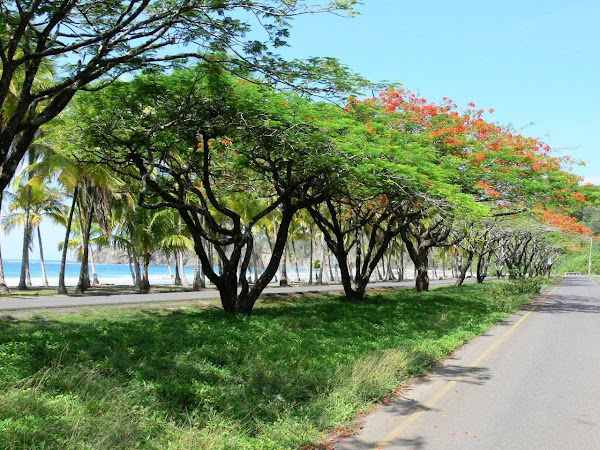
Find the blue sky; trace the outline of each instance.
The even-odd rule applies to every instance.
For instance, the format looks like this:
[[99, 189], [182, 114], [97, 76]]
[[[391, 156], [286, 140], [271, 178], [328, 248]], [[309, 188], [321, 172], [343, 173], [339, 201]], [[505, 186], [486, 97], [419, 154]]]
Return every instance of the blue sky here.
[[[365, 0], [364, 5], [357, 7], [361, 14], [351, 20], [331, 15], [311, 15], [295, 19], [289, 47], [283, 51], [288, 57], [335, 56], [355, 71], [374, 81], [398, 81], [406, 88], [417, 92], [430, 100], [438, 101], [447, 95], [462, 106], [473, 100], [479, 107], [496, 109], [492, 119], [502, 124], [512, 124], [524, 134], [542, 138], [561, 154], [567, 154], [586, 161], [587, 166], [575, 166], [573, 171], [600, 185], [600, 36], [600, 1], [524, 1], [506, 0], [501, 2], [481, 1], [449, 1]], [[57, 242], [64, 237], [64, 231], [47, 224], [41, 230], [49, 237], [45, 252], [48, 259], [58, 259]], [[21, 232], [2, 237], [2, 255], [8, 259], [20, 259]]]
[[460, 1], [433, 1], [367, 0], [358, 9], [362, 14], [352, 20], [328, 16], [308, 16], [296, 21], [292, 34], [292, 47], [285, 52], [294, 57], [319, 56], [334, 56], [362, 75], [374, 81], [383, 80], [400, 81], [405, 88], [418, 92], [429, 100], [438, 101], [446, 95], [464, 106], [471, 101], [486, 109], [492, 107], [496, 109], [491, 119], [504, 124], [511, 123], [525, 134], [542, 138], [562, 154], [569, 154], [588, 163], [587, 167], [576, 167], [574, 171], [600, 183], [600, 155], [598, 151], [600, 139], [600, 35], [597, 30], [600, 19], [600, 1]]

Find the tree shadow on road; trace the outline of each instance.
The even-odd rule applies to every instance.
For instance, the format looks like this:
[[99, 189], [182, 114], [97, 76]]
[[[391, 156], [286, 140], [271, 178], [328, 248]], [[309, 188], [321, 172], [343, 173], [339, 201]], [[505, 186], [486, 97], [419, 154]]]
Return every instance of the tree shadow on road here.
[[596, 314], [600, 313], [600, 302], [595, 299], [572, 295], [553, 295], [552, 298], [540, 304], [530, 304], [523, 307], [522, 309], [526, 311], [534, 311], [540, 313], [556, 314], [573, 313], [587, 313]]

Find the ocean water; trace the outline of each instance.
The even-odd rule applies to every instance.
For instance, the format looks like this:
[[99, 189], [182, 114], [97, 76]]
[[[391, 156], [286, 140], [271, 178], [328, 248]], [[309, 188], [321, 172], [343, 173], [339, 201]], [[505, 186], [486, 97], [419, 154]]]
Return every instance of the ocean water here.
[[[129, 264], [95, 264], [100, 284], [127, 285], [133, 285]], [[150, 265], [149, 270], [149, 280], [151, 285], [168, 285], [173, 283], [167, 266], [161, 265]], [[6, 284], [10, 286], [18, 286], [22, 262], [14, 260], [3, 260]], [[78, 281], [80, 269], [80, 263], [74, 262], [67, 262], [66, 267], [65, 282], [67, 286], [76, 286]], [[49, 284], [57, 287], [60, 268], [60, 261], [46, 261], [46, 270]], [[30, 265], [30, 273], [33, 286], [42, 286], [41, 267], [40, 261], [31, 260]], [[296, 282], [298, 278], [295, 267], [288, 267], [287, 274], [289, 282]], [[194, 266], [185, 266], [185, 273], [189, 282], [193, 283], [194, 271]], [[305, 268], [299, 268], [300, 281], [308, 281], [309, 271]], [[409, 278], [413, 275], [408, 269], [405, 275]], [[325, 280], [329, 279], [329, 272], [326, 268]], [[251, 272], [247, 275], [252, 278], [255, 274]], [[339, 277], [339, 270], [335, 270], [335, 275]], [[313, 280], [316, 275], [316, 269], [313, 273]], [[170, 269], [174, 274], [174, 265]], [[430, 276], [435, 275], [430, 270]], [[279, 272], [276, 277], [281, 277]], [[375, 274], [371, 277], [375, 280]], [[90, 275], [92, 274], [90, 264]]]
[[[133, 282], [128, 264], [95, 264], [100, 284], [132, 285]], [[167, 266], [161, 265], [149, 265], [149, 280], [151, 285], [168, 285], [173, 283]], [[16, 286], [19, 282], [21, 267], [21, 262], [16, 260], [4, 260], [3, 264], [7, 286]], [[67, 286], [77, 286], [80, 270], [80, 262], [68, 262], [66, 265], [65, 282]], [[46, 261], [46, 271], [50, 286], [57, 286], [60, 267], [60, 261]], [[30, 274], [33, 287], [42, 285], [41, 265], [39, 261], [31, 260], [30, 265]], [[193, 282], [195, 267], [186, 265], [185, 272], [189, 282]], [[301, 281], [307, 281], [309, 276], [307, 269], [299, 269]], [[288, 269], [288, 280], [297, 281], [296, 271]], [[174, 265], [170, 269], [174, 274]], [[90, 264], [90, 276], [92, 274]], [[254, 276], [250, 272], [248, 276]], [[215, 266], [215, 271], [219, 270]]]
[[[96, 267], [99, 280], [101, 284], [132, 285], [133, 282], [128, 264], [97, 264]], [[157, 266], [151, 265], [149, 268], [149, 277], [151, 285], [162, 285], [171, 284], [172, 282], [167, 266]], [[8, 286], [14, 286], [18, 285], [21, 268], [21, 262], [13, 260], [4, 260], [3, 262], [6, 282]], [[66, 263], [65, 283], [69, 286], [73, 286], [77, 285], [80, 269], [80, 263], [72, 262]], [[60, 268], [60, 261], [46, 261], [46, 270], [49, 284], [52, 286], [58, 285], [58, 279]], [[40, 261], [30, 261], [30, 273], [33, 286], [42, 286], [42, 274]], [[189, 281], [192, 282], [194, 274], [194, 267], [189, 267], [185, 266], [185, 273]], [[174, 273], [174, 266], [170, 268]], [[90, 275], [92, 273], [90, 264]]]

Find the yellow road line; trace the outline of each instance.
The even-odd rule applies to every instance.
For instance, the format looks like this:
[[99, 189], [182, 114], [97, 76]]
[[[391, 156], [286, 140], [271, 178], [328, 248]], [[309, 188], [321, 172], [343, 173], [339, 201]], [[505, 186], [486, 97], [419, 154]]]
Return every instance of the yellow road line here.
[[372, 448], [377, 449], [382, 449], [394, 440], [411, 425], [423, 415], [426, 411], [432, 407], [448, 393], [472, 368], [476, 366], [511, 335], [514, 331], [536, 308], [553, 294], [559, 286], [556, 286], [552, 291], [542, 296], [535, 304], [533, 308], [524, 315], [515, 323], [498, 339], [492, 344], [477, 358], [453, 380], [449, 382], [423, 405], [425, 409], [413, 413], [390, 432]]

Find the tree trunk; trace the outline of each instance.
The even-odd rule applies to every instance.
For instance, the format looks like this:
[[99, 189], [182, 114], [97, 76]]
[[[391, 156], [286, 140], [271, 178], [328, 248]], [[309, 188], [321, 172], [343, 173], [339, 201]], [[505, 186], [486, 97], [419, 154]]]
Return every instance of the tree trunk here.
[[311, 285], [313, 284], [313, 266], [314, 240], [314, 232], [312, 227], [311, 225], [310, 232], [310, 246], [309, 267], [309, 275], [308, 284]]
[[[357, 301], [362, 299], [364, 295], [366, 287], [366, 284], [360, 283], [361, 278], [357, 281], [353, 276], [349, 268], [348, 259], [348, 254], [341, 252], [336, 252], [335, 254], [340, 268], [341, 280], [343, 286], [346, 299], [353, 301]], [[352, 285], [354, 280], [354, 286]]]
[[357, 228], [355, 232], [356, 245], [355, 266], [355, 274], [354, 281], [357, 282], [360, 277], [361, 268], [362, 264], [361, 257], [362, 259], [362, 235], [361, 230]]
[[31, 275], [29, 261], [26, 267], [26, 283], [28, 288], [32, 287]]
[[[266, 226], [262, 228], [263, 229], [272, 255], [274, 250], [274, 245], [271, 238], [269, 231]], [[277, 282], [278, 280], [277, 273], [276, 273], [273, 278], [272, 282]]]
[[496, 273], [497, 279], [501, 279], [503, 275], [503, 266], [502, 268], [498, 268], [498, 266], [496, 266]]
[[459, 261], [459, 257], [460, 253], [458, 252], [457, 252], [454, 257], [454, 264], [452, 264], [452, 277], [458, 277], [459, 269], [460, 265], [461, 267], [461, 262]]
[[331, 254], [328, 250], [327, 252], [327, 256], [328, 266], [329, 272], [330, 282], [334, 282], [335, 281], [335, 277], [333, 271], [332, 265]]
[[6, 280], [4, 276], [4, 263], [2, 259], [2, 250], [0, 247], [0, 292], [10, 292], [7, 285], [6, 284]]
[[217, 256], [217, 260], [218, 272], [220, 276], [222, 276], [224, 272], [224, 265], [222, 260], [220, 256], [218, 254]]
[[361, 267], [356, 271], [353, 278], [348, 262], [349, 260], [350, 249], [346, 248], [345, 240], [343, 231], [337, 228], [332, 235], [327, 233], [327, 241], [333, 254], [337, 259], [340, 270], [341, 279], [346, 298], [350, 300], [360, 300], [364, 297], [368, 283], [375, 271], [380, 271], [379, 266], [383, 261], [391, 241], [397, 233], [388, 228], [381, 237], [377, 235], [377, 230], [374, 229], [368, 240], [369, 242], [368, 246], [365, 250], [364, 260]]
[[445, 252], [443, 257], [441, 257], [442, 265], [442, 276], [445, 280], [446, 276], [446, 264], [447, 252], [446, 254]]
[[168, 271], [170, 276], [171, 282], [175, 283], [175, 277], [171, 268], [170, 263], [170, 257], [168, 253], [165, 253]]
[[428, 261], [427, 255], [425, 254], [420, 257], [415, 263], [417, 273], [416, 278], [416, 283], [415, 285], [417, 292], [428, 291], [429, 289]]
[[141, 291], [142, 287], [142, 278], [140, 265], [139, 258], [135, 250], [136, 249], [132, 249], [132, 253], [134, 265], [135, 275], [135, 284], [136, 288]]
[[76, 206], [79, 187], [80, 186], [76, 185], [73, 194], [72, 204], [69, 212], [63, 249], [61, 259], [61, 263], [59, 276], [58, 283], [58, 294], [68, 294], [65, 283], [66, 264], [67, 254], [69, 246], [69, 241], [73, 218], [74, 213]]
[[[251, 254], [253, 281], [250, 282], [253, 284], [258, 280], [258, 267], [260, 263], [262, 266], [262, 261], [259, 255], [256, 250], [256, 249], [253, 248], [252, 255]], [[250, 279], [252, 280], [252, 275]]]
[[[484, 255], [479, 255], [477, 266], [477, 275], [476, 273], [478, 283], [483, 283], [486, 277], [488, 276], [489, 266], [491, 263], [491, 255], [482, 254]], [[487, 260], [486, 258], [487, 255]]]
[[174, 264], [175, 269], [174, 282], [173, 280], [174, 285], [178, 286], [182, 286], [182, 279], [181, 279], [177, 252], [175, 255], [175, 266]]
[[135, 273], [133, 267], [133, 258], [131, 252], [132, 251], [128, 248], [127, 247], [127, 251], [129, 263], [128, 264], [132, 278], [132, 280], [133, 286], [137, 286], [137, 283]]
[[400, 261], [398, 279], [400, 281], [404, 281], [405, 277], [404, 260], [404, 243], [401, 239], [400, 257]]
[[[218, 288], [222, 306], [225, 312], [235, 313], [236, 312], [246, 312], [249, 314], [251, 310], [247, 305], [238, 304], [237, 277], [228, 277], [224, 276], [225, 272], [228, 272], [224, 264], [221, 273], [221, 283], [217, 284], [217, 288]], [[226, 278], [230, 278], [229, 281], [225, 281]]]
[[467, 251], [467, 257], [465, 262], [460, 266], [458, 275], [457, 280], [455, 283], [455, 286], [461, 286], [464, 282], [468, 268], [470, 267], [474, 254], [475, 253], [471, 251]]
[[194, 283], [193, 288], [194, 286], [194, 290], [199, 290], [203, 288], [205, 288], [205, 283], [204, 276], [201, 270], [200, 265], [200, 261], [198, 255], [196, 255], [195, 262], [195, 266]]
[[5, 276], [1, 251], [1, 247], [0, 249], [0, 292], [5, 293], [9, 292], [9, 289], [7, 285], [5, 280]]
[[98, 277], [95, 263], [93, 254], [93, 250], [92, 245], [90, 245], [89, 252], [89, 257], [92, 268], [93, 277], [92, 280], [92, 284], [97, 285], [101, 284], [100, 283]]
[[215, 285], [219, 291], [224, 311], [230, 312], [251, 314], [254, 305], [262, 292], [271, 282], [280, 265], [288, 235], [289, 227], [294, 215], [297, 210], [283, 206], [281, 210], [281, 219], [272, 252], [264, 271], [251, 287], [246, 276], [254, 247], [254, 239], [250, 231], [246, 230], [241, 234], [236, 236], [237, 240], [231, 244], [231, 251], [227, 255], [223, 249], [217, 247], [222, 268], [221, 275], [216, 274], [213, 270], [209, 270], [209, 263], [206, 252], [200, 244], [201, 236], [184, 215], [184, 219], [188, 224], [194, 240], [195, 250], [199, 256], [202, 264], [206, 269], [206, 275]]
[[382, 282], [383, 278], [382, 274], [379, 268], [379, 265], [376, 266], [377, 280]]
[[40, 257], [41, 270], [42, 278], [42, 286], [47, 288], [49, 286], [47, 277], [46, 268], [43, 251], [42, 241], [40, 228], [38, 225], [37, 230], [39, 247]]
[[190, 285], [185, 273], [185, 270], [183, 258], [183, 254], [182, 252], [178, 252], [177, 257], [178, 255], [178, 263], [180, 266], [181, 285], [184, 287], [189, 287]]
[[393, 274], [392, 266], [393, 246], [394, 242], [393, 239], [390, 243], [388, 251], [387, 260], [387, 267], [386, 280], [391, 281], [395, 280], [395, 278]]
[[140, 294], [147, 294], [150, 292], [149, 273], [150, 253], [146, 252], [143, 257], [144, 258], [143, 267], [143, 273], [140, 290]]
[[76, 292], [83, 293], [90, 287], [89, 281], [89, 242], [94, 208], [92, 204], [85, 218], [85, 227], [83, 230], [82, 242], [83, 250], [79, 280], [76, 288]]
[[213, 244], [210, 242], [208, 242], [207, 245], [207, 256], [209, 263], [210, 269], [213, 270], [214, 270], [214, 251]]
[[287, 269], [287, 256], [288, 250], [287, 252], [288, 247], [286, 242], [281, 261], [281, 276], [279, 284], [281, 286], [287, 286], [288, 284]]
[[406, 229], [402, 229], [401, 236], [406, 246], [409, 255], [414, 265], [415, 277], [415, 287], [418, 292], [426, 291], [429, 289], [428, 258], [429, 248], [425, 245], [417, 241], [417, 246], [413, 241], [409, 232]]
[[300, 272], [299, 274], [298, 256], [296, 250], [294, 241], [292, 239], [291, 243], [294, 256], [295, 269], [297, 277], [297, 282], [300, 283], [301, 281]]
[[199, 260], [200, 268], [200, 283], [202, 288], [205, 288], [206, 286], [206, 278], [205, 273], [202, 266]]
[[[6, 284], [4, 270], [3, 265], [3, 261], [1, 251], [1, 245], [0, 247], [0, 292], [9, 292], [8, 286]], [[4, 192], [0, 191], [0, 214], [1, 212], [2, 203], [3, 197], [3, 193]]]
[[321, 235], [320, 250], [320, 263], [316, 277], [317, 279], [317, 284], [323, 284], [324, 280], [323, 276], [324, 274], [325, 256], [327, 249], [326, 243], [324, 239], [323, 235]]
[[[17, 290], [27, 290], [29, 285], [31, 285], [29, 275], [29, 248], [31, 235], [30, 224], [30, 214], [31, 192], [31, 186], [26, 186], [27, 194], [26, 214], [25, 218], [24, 229], [22, 253], [22, 260], [19, 284], [18, 283]], [[29, 277], [29, 283], [27, 282]]]

